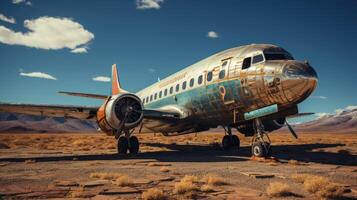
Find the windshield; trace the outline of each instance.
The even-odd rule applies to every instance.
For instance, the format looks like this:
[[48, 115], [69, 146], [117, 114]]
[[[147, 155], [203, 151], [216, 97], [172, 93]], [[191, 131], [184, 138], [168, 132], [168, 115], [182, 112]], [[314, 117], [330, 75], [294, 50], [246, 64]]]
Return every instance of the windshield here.
[[293, 58], [289, 55], [282, 53], [265, 53], [264, 55], [266, 60], [292, 60]]

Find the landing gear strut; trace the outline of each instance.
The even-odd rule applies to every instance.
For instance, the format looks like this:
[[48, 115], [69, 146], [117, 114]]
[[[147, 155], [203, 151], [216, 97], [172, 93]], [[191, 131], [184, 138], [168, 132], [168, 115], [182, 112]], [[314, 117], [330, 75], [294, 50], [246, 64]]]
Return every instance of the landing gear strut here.
[[225, 131], [225, 135], [222, 140], [222, 146], [223, 150], [228, 151], [238, 151], [240, 146], [240, 141], [237, 135], [233, 135], [230, 127], [223, 127]]
[[[264, 130], [264, 127], [260, 119], [259, 118], [255, 118], [253, 122], [253, 126], [255, 131], [255, 133], [252, 139], [252, 154], [253, 156], [262, 157], [267, 157], [271, 156], [272, 152], [270, 144], [271, 142], [269, 137]], [[265, 141], [265, 137], [266, 139], [268, 141]]]
[[138, 138], [135, 136], [131, 136], [134, 130], [130, 131], [129, 130], [125, 130], [124, 132], [125, 134], [124, 136], [120, 136], [122, 134], [119, 134], [119, 139], [117, 141], [117, 150], [118, 154], [127, 154], [128, 150], [130, 154], [135, 154], [139, 152], [139, 146], [140, 146]]

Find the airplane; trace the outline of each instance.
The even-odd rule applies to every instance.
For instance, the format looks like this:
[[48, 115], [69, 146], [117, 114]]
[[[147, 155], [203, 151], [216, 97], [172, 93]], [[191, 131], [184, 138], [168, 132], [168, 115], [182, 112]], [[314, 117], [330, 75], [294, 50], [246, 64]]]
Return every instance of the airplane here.
[[237, 135], [231, 133], [233, 127], [245, 136], [252, 137], [251, 150], [253, 156], [262, 157], [272, 156], [271, 144], [268, 133], [281, 128], [286, 124], [292, 135], [297, 139], [298, 136], [286, 119], [292, 117], [308, 115], [314, 113], [299, 113], [297, 105], [306, 99], [316, 89], [318, 77], [312, 66], [306, 61], [296, 61], [289, 52], [279, 46], [268, 44], [251, 44], [221, 51], [179, 71], [165, 78], [136, 93], [132, 93], [122, 89], [119, 80], [116, 64], [112, 65], [112, 91], [110, 96], [72, 92], [58, 92], [62, 94], [99, 99], [103, 99], [104, 103], [98, 107], [46, 105], [18, 104], [0, 104], [0, 112], [11, 112], [54, 117], [62, 117], [95, 120], [100, 130], [110, 136], [114, 136], [117, 141], [117, 150], [119, 154], [135, 154], [139, 152], [139, 139], [133, 134], [136, 127], [141, 133], [143, 127], [157, 133], [169, 136], [201, 132], [220, 126], [224, 127], [224, 134], [221, 145], [225, 151], [238, 152], [240, 145], [240, 141]]

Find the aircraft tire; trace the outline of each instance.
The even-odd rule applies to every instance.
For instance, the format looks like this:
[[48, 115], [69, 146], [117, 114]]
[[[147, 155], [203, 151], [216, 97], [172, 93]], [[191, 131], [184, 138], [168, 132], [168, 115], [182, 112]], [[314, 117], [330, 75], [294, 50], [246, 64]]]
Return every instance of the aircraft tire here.
[[266, 150], [263, 143], [261, 142], [255, 142], [252, 146], [252, 155], [258, 157], [267, 157], [271, 156], [272, 152], [271, 147], [270, 149], [270, 145], [269, 143], [265, 143], [266, 146], [267, 144], [268, 150], [267, 152]]
[[129, 152], [132, 154], [137, 154], [139, 151], [139, 146], [140, 146], [138, 138], [135, 136], [131, 136], [129, 140], [130, 144]]
[[230, 137], [227, 135], [225, 135], [222, 140], [222, 147], [224, 151], [228, 151], [230, 150], [232, 146], [232, 142]]
[[126, 154], [128, 150], [128, 141], [126, 137], [120, 137], [117, 142], [117, 150], [118, 154]]
[[233, 140], [232, 144], [233, 142], [233, 147], [235, 151], [238, 151], [240, 147], [240, 141], [238, 136], [236, 135], [232, 135], [232, 140]]

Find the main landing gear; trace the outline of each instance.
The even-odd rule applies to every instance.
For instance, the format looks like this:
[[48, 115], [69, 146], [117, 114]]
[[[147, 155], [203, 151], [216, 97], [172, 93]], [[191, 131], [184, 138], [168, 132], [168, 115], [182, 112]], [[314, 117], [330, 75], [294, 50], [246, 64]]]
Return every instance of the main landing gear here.
[[125, 135], [123, 136], [116, 137], [117, 141], [117, 150], [118, 154], [127, 154], [128, 150], [130, 154], [137, 154], [139, 151], [139, 146], [140, 146], [138, 138], [135, 136], [131, 136], [134, 130], [130, 131], [128, 130], [126, 130], [124, 131]]
[[[270, 142], [271, 143], [269, 136], [265, 133], [263, 124], [259, 118], [255, 118], [253, 122], [254, 131], [255, 131], [254, 135], [252, 139], [252, 147], [251, 152], [252, 150], [252, 155], [258, 157], [269, 157], [273, 154], [272, 153]], [[268, 141], [265, 141], [265, 137], [266, 139]]]
[[222, 146], [223, 150], [228, 151], [238, 151], [240, 146], [240, 141], [237, 135], [233, 135], [230, 127], [229, 126], [227, 127], [223, 127], [225, 131], [225, 135], [222, 140]]

